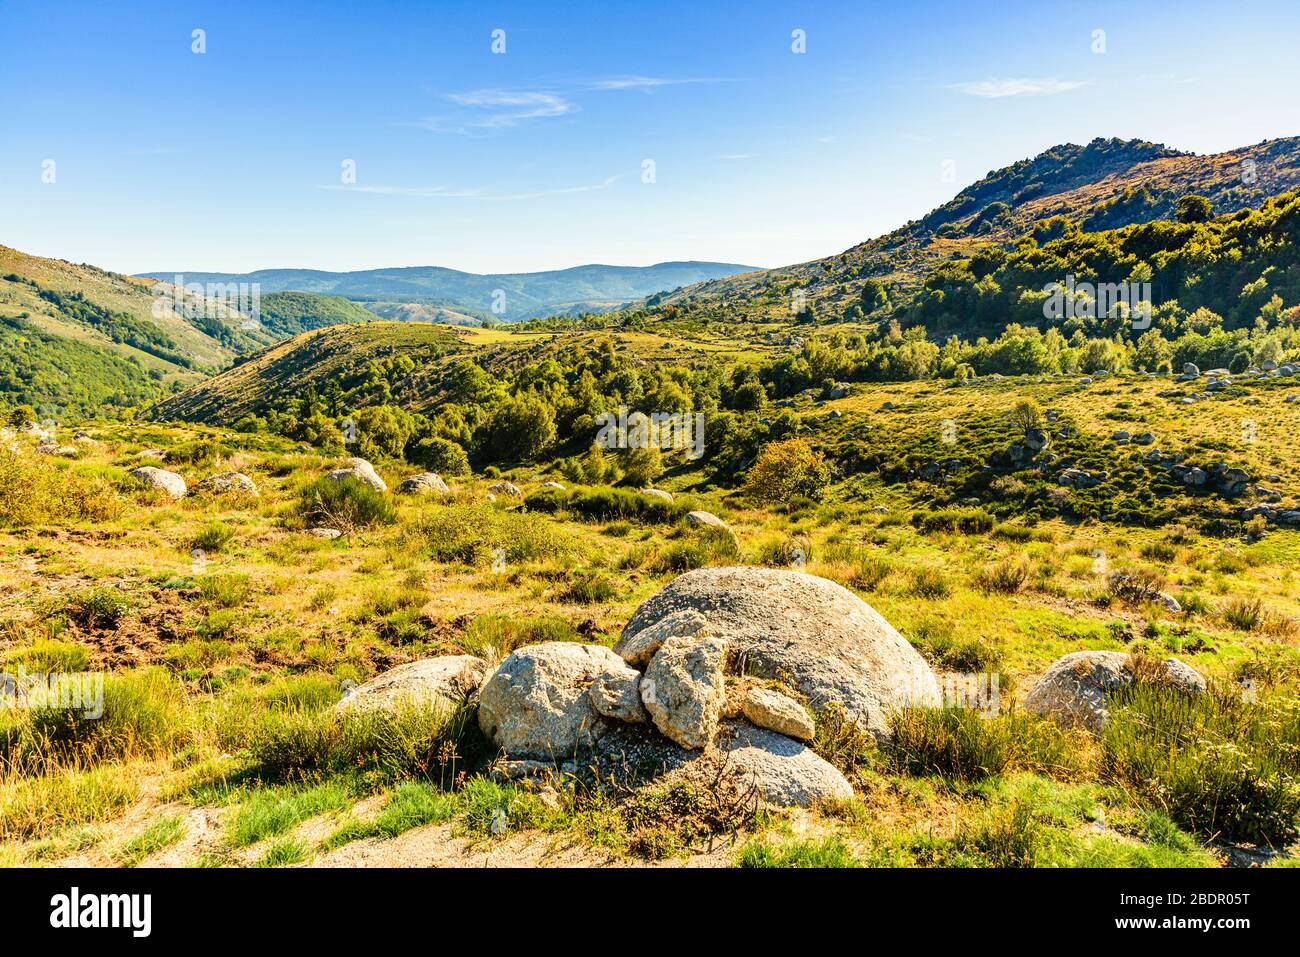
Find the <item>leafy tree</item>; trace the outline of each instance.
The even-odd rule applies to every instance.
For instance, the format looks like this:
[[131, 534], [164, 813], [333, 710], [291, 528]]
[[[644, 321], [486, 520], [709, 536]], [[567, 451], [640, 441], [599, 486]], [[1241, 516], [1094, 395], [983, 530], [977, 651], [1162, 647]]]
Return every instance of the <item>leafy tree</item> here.
[[767, 444], [746, 475], [743, 488], [745, 496], [759, 504], [786, 504], [797, 496], [818, 499], [822, 497], [831, 479], [831, 470], [820, 452], [813, 450], [803, 438], [794, 438]]
[[461, 476], [470, 474], [469, 460], [465, 449], [455, 442], [435, 436], [431, 436], [422, 439], [407, 448], [406, 456], [409, 461], [429, 471], [446, 476]]
[[480, 449], [489, 461], [533, 461], [551, 446], [556, 436], [554, 412], [545, 400], [533, 393], [527, 393], [510, 398], [496, 409], [486, 427]]
[[1205, 223], [1212, 217], [1212, 204], [1206, 197], [1195, 194], [1188, 194], [1179, 199], [1176, 206], [1176, 219], [1182, 223]]

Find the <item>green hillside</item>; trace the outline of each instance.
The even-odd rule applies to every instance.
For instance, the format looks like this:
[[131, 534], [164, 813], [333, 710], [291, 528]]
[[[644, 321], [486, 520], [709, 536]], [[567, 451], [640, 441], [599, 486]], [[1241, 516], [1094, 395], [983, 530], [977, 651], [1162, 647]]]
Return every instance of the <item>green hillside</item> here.
[[262, 296], [260, 304], [260, 321], [264, 329], [277, 340], [286, 338], [308, 331], [338, 324], [371, 322], [380, 317], [350, 300], [337, 296], [329, 296], [297, 291], [272, 293]]
[[1300, 138], [1290, 137], [1204, 157], [1137, 140], [1098, 139], [1084, 146], [1065, 144], [986, 175], [938, 209], [890, 233], [816, 261], [705, 282], [679, 290], [625, 311], [645, 312], [654, 317], [758, 321], [791, 318], [796, 296], [807, 304], [804, 319], [836, 321], [870, 315], [881, 303], [906, 297], [940, 262], [969, 256], [986, 243], [1012, 244], [1043, 222], [1058, 216], [1088, 230], [1113, 228], [1171, 217], [1178, 199], [1191, 193], [1206, 196], [1215, 215], [1258, 207], [1270, 196], [1300, 188]]

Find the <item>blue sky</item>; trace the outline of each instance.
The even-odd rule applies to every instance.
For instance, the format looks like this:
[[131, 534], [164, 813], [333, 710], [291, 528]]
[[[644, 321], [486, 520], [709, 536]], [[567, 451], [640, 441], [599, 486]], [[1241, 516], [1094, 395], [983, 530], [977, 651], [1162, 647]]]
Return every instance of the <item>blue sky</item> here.
[[[352, 4], [0, 2], [0, 244], [126, 272], [440, 265], [480, 272], [526, 271], [597, 262], [628, 264], [699, 258], [774, 267], [831, 254], [925, 213], [983, 174], [1058, 143], [1102, 136], [1138, 137], [1202, 153], [1300, 133], [1300, 5], [1291, 0], [1247, 2], [999, 3], [693, 3], [659, 0], [545, 3], [375, 2]], [[342, 183], [343, 161], [356, 161], [356, 184]], [[505, 30], [505, 54], [492, 53], [492, 31]], [[206, 32], [206, 53], [191, 52], [195, 28]], [[795, 29], [806, 31], [806, 53], [791, 51]], [[1105, 53], [1093, 53], [1095, 30], [1105, 30]], [[54, 160], [54, 183], [41, 182], [46, 160]], [[654, 183], [642, 182], [645, 160], [654, 162]], [[956, 183], [943, 179], [945, 160], [955, 167]]]

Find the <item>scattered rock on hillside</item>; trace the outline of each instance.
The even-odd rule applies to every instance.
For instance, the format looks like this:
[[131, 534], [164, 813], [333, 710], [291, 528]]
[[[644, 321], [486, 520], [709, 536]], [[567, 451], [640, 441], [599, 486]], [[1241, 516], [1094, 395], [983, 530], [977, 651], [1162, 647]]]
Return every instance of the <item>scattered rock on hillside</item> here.
[[356, 687], [337, 704], [336, 709], [339, 713], [381, 710], [394, 712], [406, 706], [435, 706], [443, 704], [455, 706], [465, 702], [477, 691], [490, 670], [487, 662], [474, 656], [460, 655], [423, 659], [397, 666]]
[[396, 489], [396, 494], [421, 496], [432, 494], [448, 494], [451, 490], [439, 474], [428, 472], [423, 472], [411, 476], [400, 482]]
[[342, 532], [337, 529], [322, 527], [315, 527], [308, 529], [308, 534], [318, 538], [329, 540], [337, 539], [342, 536]]
[[488, 678], [480, 694], [478, 722], [485, 735], [511, 759], [564, 760], [588, 750], [607, 729], [606, 721], [596, 709], [588, 689], [604, 674], [624, 675], [628, 666], [607, 647], [569, 642], [552, 642], [521, 648], [509, 655]]
[[226, 494], [230, 493], [245, 494], [256, 496], [260, 495], [256, 485], [250, 477], [244, 473], [232, 471], [227, 471], [212, 475], [196, 484], [196, 489], [213, 494]]
[[801, 695], [815, 713], [832, 704], [842, 705], [848, 718], [881, 739], [888, 734], [888, 712], [895, 707], [939, 701], [939, 683], [926, 662], [888, 622], [860, 598], [834, 582], [805, 573], [765, 568], [709, 567], [682, 574], [638, 607], [624, 630], [619, 643], [674, 614], [693, 609], [706, 619], [709, 634], [728, 641], [729, 663], [736, 672], [768, 678], [781, 677]]
[[640, 494], [665, 501], [670, 502], [674, 501], [671, 493], [666, 491], [654, 488], [644, 488], [640, 490]]
[[565, 487], [563, 484], [556, 481], [549, 481], [542, 483], [541, 488], [546, 488], [561, 491], [565, 491]]
[[711, 512], [700, 510], [696, 510], [688, 513], [685, 517], [686, 524], [692, 528], [706, 528], [717, 529], [725, 533], [735, 540], [736, 535], [729, 525]]
[[500, 481], [488, 486], [486, 491], [491, 495], [504, 495], [512, 498], [523, 499], [523, 492], [514, 484], [507, 481]]
[[380, 492], [388, 492], [388, 485], [368, 461], [360, 458], [349, 458], [347, 467], [334, 470], [326, 474], [325, 478], [331, 481], [341, 481], [347, 479], [354, 479], [370, 486]]
[[[1102, 732], [1109, 717], [1106, 695], [1132, 685], [1135, 679], [1133, 659], [1128, 653], [1109, 651], [1083, 651], [1068, 654], [1054, 662], [1024, 699], [1024, 707], [1030, 712], [1050, 717], [1063, 726], [1080, 725], [1095, 734]], [[1158, 677], [1174, 688], [1190, 693], [1204, 691], [1207, 683], [1201, 675], [1178, 659], [1170, 658], [1160, 663], [1161, 673]]]
[[742, 708], [743, 715], [755, 725], [798, 740], [812, 740], [815, 735], [815, 726], [811, 717], [801, 704], [781, 693], [761, 687], [751, 687], [746, 693]]
[[145, 466], [133, 470], [129, 473], [134, 477], [157, 489], [163, 490], [174, 499], [180, 499], [187, 493], [187, 487], [185, 481], [180, 475], [163, 469], [151, 466]]
[[727, 649], [726, 640], [710, 637], [677, 636], [667, 639], [651, 659], [641, 683], [641, 698], [657, 730], [684, 748], [695, 749], [706, 747], [715, 734], [725, 700], [724, 668]]

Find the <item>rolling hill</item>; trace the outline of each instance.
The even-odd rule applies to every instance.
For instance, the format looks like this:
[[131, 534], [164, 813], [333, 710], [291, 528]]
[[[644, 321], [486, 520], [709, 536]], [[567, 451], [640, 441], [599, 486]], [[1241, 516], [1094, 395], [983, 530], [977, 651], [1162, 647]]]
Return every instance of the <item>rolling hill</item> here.
[[[263, 294], [285, 291], [331, 294], [367, 303], [371, 309], [398, 319], [397, 307], [408, 304], [433, 306], [478, 319], [493, 317], [509, 321], [566, 312], [602, 311], [687, 285], [754, 270], [752, 266], [706, 262], [668, 262], [642, 267], [614, 266], [593, 264], [552, 271], [528, 273], [477, 274], [433, 266], [389, 268], [344, 272], [331, 272], [303, 269], [269, 269], [248, 273], [184, 272], [186, 283], [259, 283]], [[173, 272], [153, 272], [140, 275], [163, 280], [175, 278]]]
[[1177, 200], [1188, 193], [1207, 196], [1216, 215], [1260, 206], [1266, 198], [1300, 187], [1300, 138], [1292, 136], [1205, 157], [1138, 140], [1098, 139], [1086, 145], [1063, 144], [987, 175], [932, 212], [891, 232], [824, 259], [698, 283], [646, 303], [666, 314], [750, 320], [791, 318], [792, 289], [800, 288], [814, 318], [839, 319], [860, 303], [868, 279], [879, 280], [892, 300], [915, 289], [933, 268], [944, 261], [967, 257], [986, 244], [1009, 245], [1058, 215], [1087, 230], [1100, 230], [1170, 218]]

